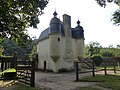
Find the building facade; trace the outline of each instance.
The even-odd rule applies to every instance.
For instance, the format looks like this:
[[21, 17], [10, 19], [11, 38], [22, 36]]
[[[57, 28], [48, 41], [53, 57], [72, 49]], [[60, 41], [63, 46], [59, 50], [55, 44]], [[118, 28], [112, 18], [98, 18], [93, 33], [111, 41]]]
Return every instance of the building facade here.
[[38, 59], [38, 68], [44, 70], [52, 70], [54, 72], [58, 72], [63, 69], [68, 70], [73, 70], [74, 68], [74, 61], [77, 60], [79, 59], [77, 58], [83, 58], [85, 57], [85, 53], [84, 36], [84, 31], [82, 27], [81, 25], [80, 27], [80, 22], [78, 19], [77, 23], [77, 26], [75, 28], [71, 28], [71, 17], [68, 15], [64, 14], [63, 17], [63, 21], [59, 21], [61, 20], [57, 18], [57, 14], [56, 11], [52, 14], [55, 16], [51, 19], [50, 24], [50, 26], [40, 34], [40, 35], [37, 47]]

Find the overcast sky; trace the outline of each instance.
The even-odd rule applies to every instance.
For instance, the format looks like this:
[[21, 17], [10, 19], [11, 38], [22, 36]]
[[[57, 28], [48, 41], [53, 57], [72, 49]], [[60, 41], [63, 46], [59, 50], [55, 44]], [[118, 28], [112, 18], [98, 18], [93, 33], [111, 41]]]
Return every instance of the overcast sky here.
[[57, 18], [58, 17], [62, 22], [62, 16], [63, 14], [67, 14], [71, 16], [71, 25], [73, 28], [77, 26], [76, 22], [77, 22], [78, 18], [79, 19], [81, 23], [81, 25], [84, 29], [85, 40], [85, 44], [87, 44], [91, 41], [96, 41], [100, 43], [103, 47], [107, 47], [112, 44], [113, 46], [120, 45], [120, 26], [114, 26], [111, 21], [112, 14], [118, 7], [117, 5], [113, 4], [108, 4], [106, 8], [103, 8], [96, 4], [95, 0], [49, 0], [49, 2], [47, 6], [44, 10], [44, 14], [41, 16], [40, 17], [40, 24], [38, 25], [38, 29], [34, 29], [30, 28], [29, 30], [29, 34], [32, 36], [36, 36], [38, 38], [42, 31], [46, 29], [49, 25], [50, 21], [53, 16], [53, 11], [54, 13], [55, 9], [58, 14]]

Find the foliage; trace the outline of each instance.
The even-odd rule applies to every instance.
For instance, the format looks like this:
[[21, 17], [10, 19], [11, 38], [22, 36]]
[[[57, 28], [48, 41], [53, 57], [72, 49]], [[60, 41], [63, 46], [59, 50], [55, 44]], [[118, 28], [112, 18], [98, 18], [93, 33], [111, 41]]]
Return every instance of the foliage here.
[[23, 58], [23, 55], [26, 54], [30, 54], [32, 49], [34, 45], [34, 44], [33, 40], [29, 40], [24, 44], [26, 44], [25, 47], [22, 47], [16, 44], [17, 43], [12, 40], [8, 39], [7, 39], [2, 43], [4, 44], [2, 44], [4, 49], [3, 54], [8, 56], [9, 55], [10, 56], [17, 52], [18, 56], [18, 58]]
[[114, 24], [119, 25], [120, 25], [120, 9], [116, 10], [112, 16], [113, 16], [112, 21], [114, 21]]
[[102, 53], [100, 54], [104, 57], [115, 57], [120, 56], [120, 49], [118, 48], [114, 48], [116, 47], [111, 48], [107, 47], [108, 48], [102, 48], [100, 53]]
[[92, 45], [91, 42], [89, 44], [85, 46], [86, 53], [86, 57], [90, 57], [95, 55], [98, 54], [102, 56], [100, 57], [116, 57], [120, 56], [120, 45], [117, 45], [117, 47], [113, 47], [113, 45], [109, 45], [109, 47], [102, 47], [97, 41], [97, 45], [96, 42], [92, 42]]
[[120, 0], [95, 0], [101, 7], [105, 7], [107, 4], [108, 3], [112, 3], [113, 2], [118, 5], [119, 5]]
[[3, 45], [4, 50], [3, 54], [9, 56], [13, 55], [16, 51], [20, 57], [21, 55], [22, 57], [22, 52], [23, 52], [21, 48], [19, 46], [18, 47], [14, 41], [7, 39], [3, 42], [2, 46]]
[[114, 57], [115, 56], [113, 52], [112, 53], [112, 49], [108, 48], [105, 48], [101, 49], [101, 55], [104, 57]]
[[32, 57], [36, 57], [37, 51], [37, 47], [38, 46], [34, 45], [29, 56], [31, 61], [32, 59]]
[[38, 46], [34, 45], [31, 51], [31, 53], [32, 55], [37, 54], [37, 47]]
[[0, 56], [2, 56], [4, 49], [2, 45], [0, 45]]
[[32, 39], [29, 37], [30, 36], [24, 33], [18, 34], [21, 36], [19, 37], [12, 37], [11, 40], [15, 41], [17, 45], [21, 47], [22, 48], [26, 48], [26, 43], [30, 41]]
[[[29, 27], [37, 28], [37, 24], [39, 23], [39, 19], [38, 17], [43, 13], [42, 11], [46, 6], [48, 4], [48, 0], [0, 0], [0, 34], [1, 40], [0, 40], [1, 42], [4, 38], [8, 37], [6, 38], [20, 38], [24, 36], [25, 34], [26, 36], [26, 28]], [[23, 38], [22, 40], [24, 40]], [[19, 41], [18, 39], [17, 41]]]
[[101, 49], [102, 48], [100, 44], [96, 41], [97, 42], [90, 42], [86, 47], [86, 53], [88, 57], [89, 55], [89, 57], [95, 54], [99, 54]]
[[105, 57], [113, 57], [114, 56], [111, 52], [107, 51], [103, 52], [102, 51], [102, 56]]
[[95, 65], [99, 66], [102, 62], [102, 58], [100, 54], [96, 54], [91, 57], [91, 58], [95, 64]]
[[111, 20], [114, 21], [115, 26], [116, 25], [120, 25], [120, 4], [120, 0], [94, 0], [102, 7], [106, 7], [107, 3], [112, 3], [113, 2], [117, 5], [119, 6], [119, 9], [116, 10], [112, 16], [113, 16]]

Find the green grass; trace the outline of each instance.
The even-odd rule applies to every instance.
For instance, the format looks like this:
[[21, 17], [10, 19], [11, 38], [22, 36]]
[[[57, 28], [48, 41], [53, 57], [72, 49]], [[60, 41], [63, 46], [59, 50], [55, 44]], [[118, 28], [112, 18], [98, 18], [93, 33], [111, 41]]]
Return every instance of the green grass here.
[[6, 69], [6, 70], [2, 72], [0, 69], [0, 74], [8, 72], [8, 73], [11, 72], [15, 72], [17, 71], [13, 68], [9, 69]]
[[[100, 89], [89, 87], [80, 87], [79, 90], [102, 90]], [[78, 89], [77, 88], [77, 90], [78, 90]]]
[[[17, 83], [13, 85], [8, 87], [2, 88], [2, 90], [42, 90], [44, 89], [40, 89], [40, 87], [36, 85], [36, 87], [32, 87], [25, 85]], [[0, 90], [1, 90], [1, 89], [0, 88]]]
[[120, 90], [120, 75], [117, 74], [113, 75], [96, 75], [96, 77], [89, 77], [91, 76], [82, 78], [82, 80], [92, 81], [96, 81], [101, 82], [97, 85], [99, 85], [106, 88], [110, 88], [114, 90]]
[[19, 86], [9, 89], [7, 90], [42, 90], [38, 87], [34, 87], [24, 86], [25, 85], [21, 86], [23, 87]]
[[[104, 69], [104, 67], [102, 66], [97, 66], [94, 68], [100, 69]], [[113, 69], [114, 67], [112, 66], [106, 66], [107, 69]], [[117, 66], [116, 66], [117, 69], [119, 67]]]
[[[6, 77], [7, 73], [8, 74], [11, 74], [11, 77], [14, 76], [13, 73], [16, 73], [16, 69], [12, 68], [10, 68], [5, 70], [3, 71], [4, 72], [0, 71], [0, 77], [2, 77], [2, 75]], [[9, 75], [9, 76], [10, 76], [10, 75]]]
[[4, 73], [7, 72], [15, 72], [17, 71], [13, 68], [9, 69], [6, 70], [2, 72]]

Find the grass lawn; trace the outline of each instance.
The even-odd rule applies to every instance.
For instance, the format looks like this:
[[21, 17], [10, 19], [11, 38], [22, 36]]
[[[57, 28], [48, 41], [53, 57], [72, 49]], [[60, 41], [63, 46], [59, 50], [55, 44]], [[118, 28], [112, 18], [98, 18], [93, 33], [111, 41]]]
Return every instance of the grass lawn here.
[[15, 72], [17, 71], [13, 68], [9, 69], [6, 70], [2, 72], [4, 73], [7, 72]]
[[0, 73], [2, 74], [3, 73], [9, 72], [7, 73], [11, 72], [15, 72], [17, 71], [13, 68], [9, 69], [6, 69], [6, 70], [2, 72], [0, 69]]
[[[82, 80], [91, 81], [97, 81], [101, 83], [97, 84], [102, 87], [109, 88], [115, 90], [120, 90], [120, 74], [116, 74], [112, 75], [96, 75], [96, 77], [92, 77], [90, 76], [82, 78]], [[92, 90], [94, 90], [93, 88]], [[80, 90], [81, 90], [81, 89], [80, 88]]]
[[43, 90], [39, 88], [41, 87], [35, 86], [37, 87], [32, 87], [25, 85], [17, 83], [9, 87], [5, 87], [0, 89], [1, 90], [1, 89], [4, 90]]
[[24, 84], [21, 88], [21, 84], [19, 87], [19, 85], [11, 89], [7, 89], [10, 90], [14, 90], [12, 89], [17, 90], [42, 90], [38, 87], [34, 87], [24, 86]]
[[[96, 66], [95, 69], [104, 69], [104, 67], [102, 66]], [[109, 71], [109, 69], [114, 69], [114, 67], [112, 66], [108, 66], [106, 67]], [[120, 70], [120, 68], [117, 66], [115, 66], [116, 70]]]
[[[102, 90], [100, 89], [89, 87], [80, 87], [79, 90]], [[77, 88], [77, 90], [78, 90], [78, 89]]]

